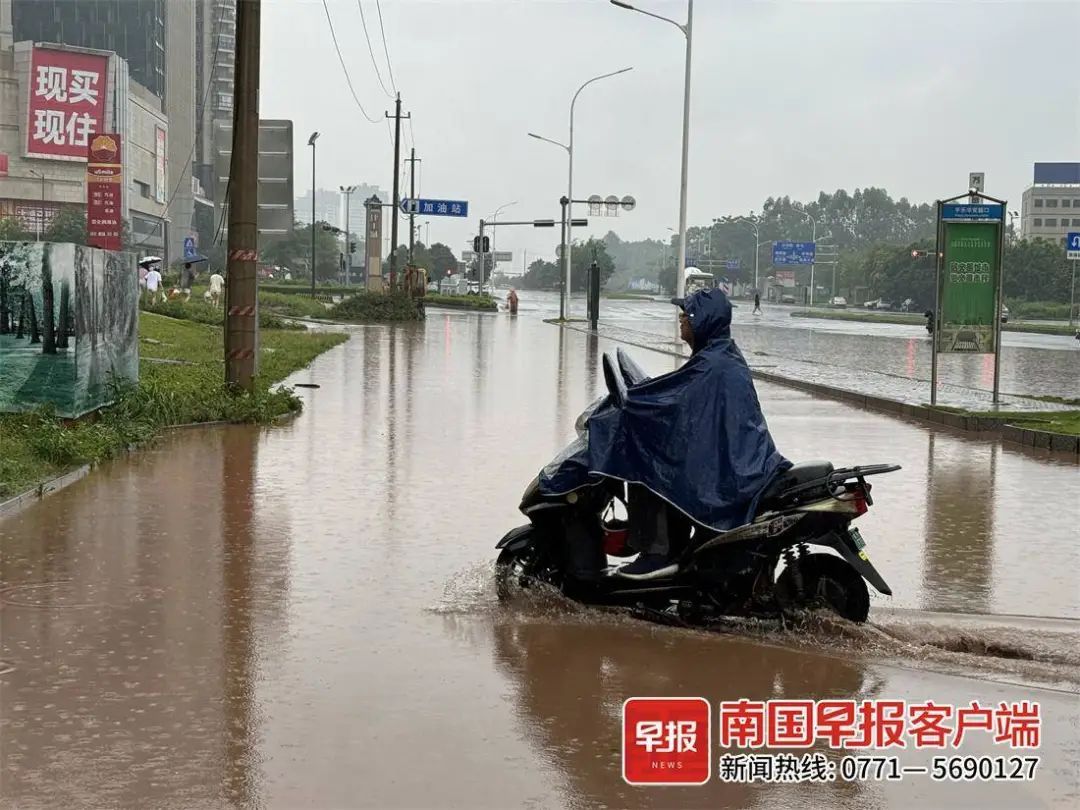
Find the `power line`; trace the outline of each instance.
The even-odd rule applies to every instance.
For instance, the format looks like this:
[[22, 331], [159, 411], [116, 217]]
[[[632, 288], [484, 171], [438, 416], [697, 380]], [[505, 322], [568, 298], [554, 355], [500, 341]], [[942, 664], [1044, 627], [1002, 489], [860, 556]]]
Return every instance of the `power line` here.
[[377, 78], [384, 92], [388, 97], [393, 98], [393, 94], [387, 89], [378, 67], [370, 41], [369, 34], [363, 9], [361, 0], [357, 0], [357, 4], [359, 9], [367, 46]]
[[384, 50], [386, 56], [387, 66], [392, 88], [395, 94], [398, 92], [392, 71], [392, 67], [388, 50], [380, 2], [376, 0], [376, 5], [378, 13], [380, 28]]
[[355, 91], [338, 43], [326, 0], [323, 0], [324, 9], [328, 22], [334, 46], [343, 70], [349, 90], [354, 100], [364, 117], [371, 123], [377, 123], [378, 119], [371, 118], [368, 114], [359, 100]]

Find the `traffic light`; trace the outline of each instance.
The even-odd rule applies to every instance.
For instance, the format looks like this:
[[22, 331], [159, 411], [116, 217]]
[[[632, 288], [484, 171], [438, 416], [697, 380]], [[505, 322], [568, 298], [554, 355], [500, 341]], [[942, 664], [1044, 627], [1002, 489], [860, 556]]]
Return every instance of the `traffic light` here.
[[473, 240], [473, 250], [477, 253], [488, 253], [490, 249], [490, 240], [488, 236], [483, 237], [482, 246], [480, 236], [475, 236]]
[[350, 241], [348, 247], [349, 253], [352, 254], [356, 252], [356, 242], [354, 241]]

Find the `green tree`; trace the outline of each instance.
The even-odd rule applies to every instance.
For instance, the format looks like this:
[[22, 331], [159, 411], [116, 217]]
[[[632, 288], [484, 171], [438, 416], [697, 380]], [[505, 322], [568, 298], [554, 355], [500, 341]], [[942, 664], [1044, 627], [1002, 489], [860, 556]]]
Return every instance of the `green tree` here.
[[558, 290], [560, 281], [560, 272], [559, 267], [556, 263], [537, 258], [530, 264], [528, 269], [522, 278], [520, 286], [525, 290]]
[[606, 283], [615, 272], [614, 262], [607, 250], [605, 242], [601, 239], [592, 238], [585, 242], [574, 242], [571, 252], [571, 286], [574, 292], [583, 292], [587, 290], [588, 272], [593, 260], [597, 262], [600, 273], [601, 288], [605, 287]]
[[[297, 221], [291, 234], [268, 245], [260, 250], [262, 263], [288, 268], [295, 278], [299, 275], [309, 273], [311, 252], [312, 227]], [[336, 280], [341, 272], [341, 246], [333, 232], [323, 228], [326, 223], [320, 222], [315, 226], [316, 278], [319, 282]]]
[[85, 245], [87, 241], [87, 227], [85, 211], [72, 208], [62, 208], [56, 214], [46, 229], [43, 237], [44, 241], [63, 242]]
[[0, 219], [0, 241], [26, 241], [31, 239], [32, 235], [23, 228], [21, 222], [13, 217], [9, 217]]
[[430, 252], [431, 264], [429, 268], [431, 279], [436, 281], [457, 272], [458, 261], [449, 247], [442, 243], [436, 242], [431, 245]]

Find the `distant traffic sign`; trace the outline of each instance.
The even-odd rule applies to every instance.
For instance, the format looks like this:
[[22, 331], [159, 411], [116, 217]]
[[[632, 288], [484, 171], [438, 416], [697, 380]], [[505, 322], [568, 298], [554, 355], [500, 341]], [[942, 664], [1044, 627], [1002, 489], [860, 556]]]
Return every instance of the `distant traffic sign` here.
[[736, 270], [740, 269], [740, 259], [729, 259], [724, 262], [725, 269], [730, 270]]
[[811, 265], [815, 263], [816, 253], [816, 246], [814, 242], [804, 242], [778, 241], [773, 243], [772, 265], [777, 266], [800, 265]]
[[980, 222], [984, 221], [989, 222], [1001, 221], [1003, 218], [1004, 208], [1002, 204], [980, 204], [976, 205], [956, 203], [947, 203], [942, 205], [941, 221]]
[[494, 261], [497, 263], [513, 262], [513, 253], [509, 251], [494, 251]]
[[1066, 239], [1067, 257], [1070, 260], [1080, 260], [1080, 232], [1069, 232]]
[[443, 200], [414, 198], [404, 198], [401, 202], [400, 207], [403, 213], [408, 214], [439, 216], [466, 217], [468, 213], [468, 201]]

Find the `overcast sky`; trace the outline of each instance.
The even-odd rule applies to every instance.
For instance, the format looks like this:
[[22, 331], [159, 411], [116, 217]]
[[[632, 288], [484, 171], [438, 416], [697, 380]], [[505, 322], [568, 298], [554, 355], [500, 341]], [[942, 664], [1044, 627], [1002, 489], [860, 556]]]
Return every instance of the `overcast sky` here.
[[[962, 192], [970, 170], [987, 172], [987, 193], [1008, 198], [1017, 209], [1035, 161], [1080, 161], [1080, 2], [749, 2], [745, 0], [696, 0], [694, 26], [690, 145], [689, 224], [758, 208], [768, 195], [811, 199], [821, 190], [878, 186], [917, 202]], [[481, 218], [506, 202], [517, 201], [501, 218], [558, 217], [558, 199], [567, 189], [566, 151], [526, 136], [530, 130], [565, 143], [571, 97], [579, 85], [594, 75], [632, 66], [631, 72], [595, 83], [581, 92], [575, 118], [575, 196], [633, 194], [638, 209], [574, 230], [579, 238], [614, 230], [623, 238], [668, 237], [677, 223], [685, 38], [672, 25], [595, 0], [381, 0], [393, 77], [413, 124], [423, 196], [470, 201], [469, 221], [431, 217], [431, 241], [444, 241], [459, 253]], [[326, 0], [357, 97], [378, 124], [368, 124], [349, 93], [321, 0], [263, 0], [261, 115], [295, 121], [296, 193], [311, 185], [309, 133], [318, 129], [318, 187], [362, 182], [392, 186], [392, 149], [384, 114], [393, 104], [380, 86], [366, 45], [357, 0]], [[558, 231], [506, 227], [497, 235], [497, 248], [538, 256], [553, 257]], [[375, 0], [361, 0], [382, 80], [390, 87]], [[683, 21], [686, 0], [635, 0], [637, 6]], [[406, 124], [403, 150], [414, 142]]]

